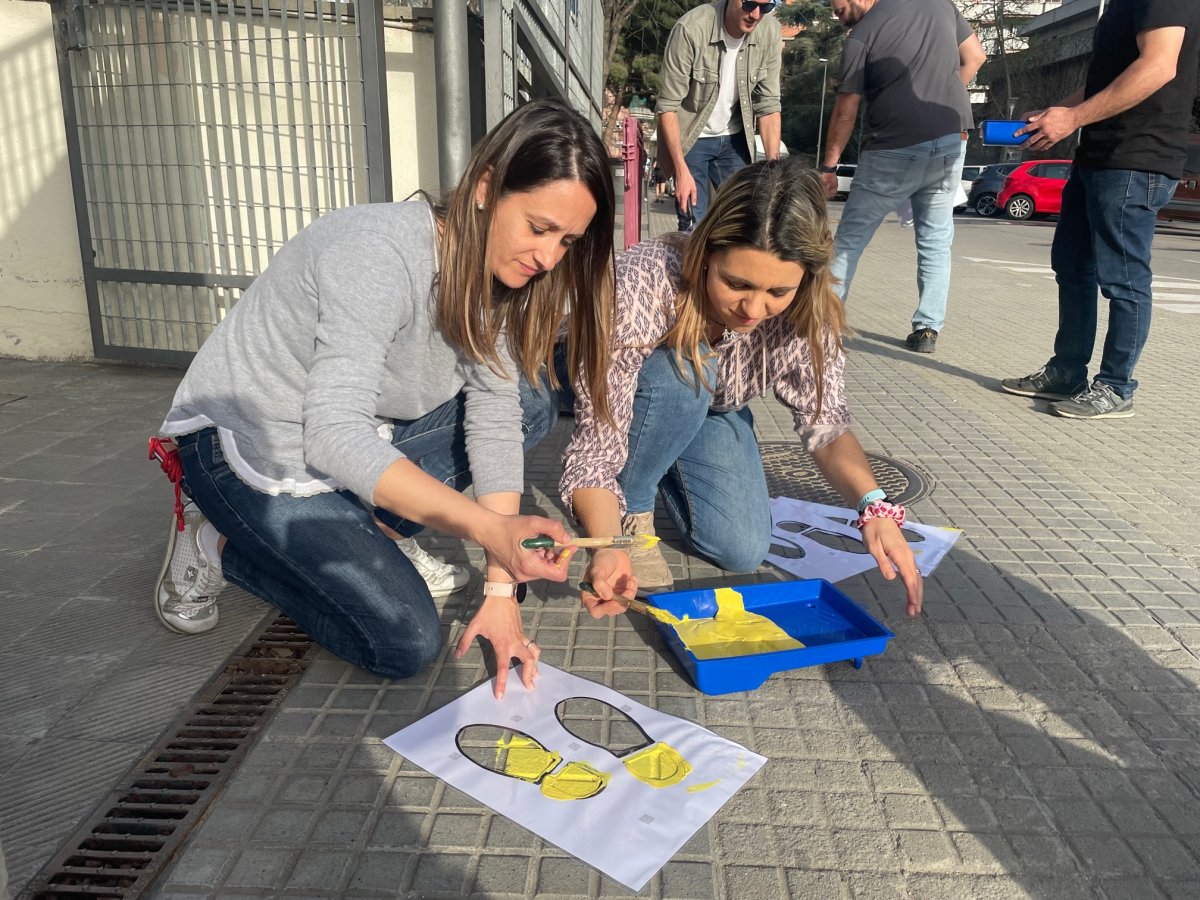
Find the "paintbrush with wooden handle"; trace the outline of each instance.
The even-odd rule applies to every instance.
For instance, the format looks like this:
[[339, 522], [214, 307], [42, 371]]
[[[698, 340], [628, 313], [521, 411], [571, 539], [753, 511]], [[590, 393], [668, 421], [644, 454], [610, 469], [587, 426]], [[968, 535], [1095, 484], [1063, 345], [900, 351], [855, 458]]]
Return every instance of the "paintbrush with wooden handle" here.
[[598, 537], [580, 537], [567, 542], [557, 542], [546, 534], [522, 540], [522, 547], [529, 549], [563, 549], [568, 547], [585, 548], [595, 548], [614, 547], [632, 549], [647, 549], [656, 545], [661, 539], [654, 535], [622, 535]]
[[[652, 606], [639, 599], [633, 598], [627, 598], [621, 595], [614, 595], [613, 599], [627, 608], [661, 622], [669, 624], [678, 622], [671, 614], [661, 608]], [[593, 585], [589, 582], [583, 580], [578, 586], [580, 591], [592, 594], [599, 597]]]

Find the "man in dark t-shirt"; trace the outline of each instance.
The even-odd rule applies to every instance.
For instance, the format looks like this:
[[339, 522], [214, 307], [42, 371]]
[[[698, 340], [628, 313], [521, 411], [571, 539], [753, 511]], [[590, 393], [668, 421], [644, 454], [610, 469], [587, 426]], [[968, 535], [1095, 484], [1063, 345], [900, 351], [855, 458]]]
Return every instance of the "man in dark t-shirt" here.
[[[1026, 116], [1029, 148], [1044, 151], [1082, 127], [1082, 139], [1062, 199], [1062, 208], [1050, 255], [1059, 287], [1059, 325], [1051, 361], [1029, 376], [1002, 380], [1002, 388], [1010, 393], [1052, 400], [1052, 412], [1072, 419], [1133, 416], [1134, 369], [1149, 333], [1152, 302], [1151, 243], [1158, 211], [1170, 200], [1183, 170], [1200, 53], [1200, 2], [1196, 0], [1112, 0], [1096, 26], [1092, 58], [1084, 87], [1058, 105]], [[1099, 372], [1089, 385], [1087, 375], [1097, 332], [1097, 289], [1109, 302], [1109, 322]]]
[[846, 300], [858, 260], [884, 217], [911, 198], [917, 255], [918, 306], [912, 316], [912, 331], [904, 343], [915, 352], [932, 353], [945, 319], [950, 282], [954, 203], [964, 159], [966, 131], [974, 124], [966, 86], [986, 58], [978, 39], [955, 5], [944, 0], [830, 0], [833, 13], [850, 32], [843, 49], [839, 84], [820, 165], [830, 197], [837, 189], [836, 166], [853, 128], [861, 100], [866, 101], [866, 136], [851, 190], [836, 233], [832, 268], [840, 298]]

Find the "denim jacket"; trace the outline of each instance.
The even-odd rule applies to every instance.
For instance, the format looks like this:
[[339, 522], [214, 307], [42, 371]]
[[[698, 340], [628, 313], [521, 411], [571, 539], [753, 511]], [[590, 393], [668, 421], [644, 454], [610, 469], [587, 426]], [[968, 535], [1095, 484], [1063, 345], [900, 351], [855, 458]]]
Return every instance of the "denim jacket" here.
[[[686, 154], [697, 140], [716, 103], [721, 60], [724, 53], [723, 18], [726, 0], [717, 1], [691, 10], [677, 21], [671, 32], [664, 52], [656, 108], [656, 113], [674, 112], [678, 116], [682, 150]], [[755, 154], [755, 119], [781, 110], [780, 79], [782, 48], [781, 26], [773, 14], [763, 19], [744, 40], [737, 63], [741, 118], [752, 160]]]

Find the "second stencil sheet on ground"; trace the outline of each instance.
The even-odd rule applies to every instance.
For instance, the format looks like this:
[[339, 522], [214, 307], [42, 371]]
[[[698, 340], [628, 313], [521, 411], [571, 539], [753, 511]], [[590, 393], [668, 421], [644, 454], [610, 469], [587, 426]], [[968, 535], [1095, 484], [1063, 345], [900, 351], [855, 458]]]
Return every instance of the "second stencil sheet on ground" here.
[[[400, 755], [636, 892], [767, 762], [765, 758], [688, 721], [652, 709], [606, 687], [542, 664], [536, 690], [527, 692], [514, 670], [503, 701], [495, 701], [490, 680], [384, 741]], [[495, 734], [494, 750], [482, 759], [480, 736]], [[573, 791], [582, 799], [559, 799]]]
[[[861, 534], [853, 524], [858, 515], [849, 509], [777, 496], [770, 501], [772, 520], [772, 544], [765, 560], [801, 579], [821, 578], [834, 583], [876, 568], [877, 564], [862, 542]], [[962, 533], [956, 529], [937, 527], [909, 521], [901, 530], [914, 555], [917, 567], [923, 576], [928, 577], [949, 551]]]

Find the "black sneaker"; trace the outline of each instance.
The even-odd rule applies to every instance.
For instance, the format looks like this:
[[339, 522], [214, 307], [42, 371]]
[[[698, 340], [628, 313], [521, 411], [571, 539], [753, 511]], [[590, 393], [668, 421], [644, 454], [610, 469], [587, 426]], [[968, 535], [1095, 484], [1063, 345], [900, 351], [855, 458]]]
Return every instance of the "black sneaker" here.
[[1072, 385], [1062, 380], [1060, 376], [1048, 370], [1046, 365], [1037, 371], [1024, 377], [1004, 379], [1000, 382], [1002, 389], [1011, 394], [1057, 401], [1070, 399], [1086, 389], [1087, 383], [1082, 381]]
[[905, 344], [907, 348], [916, 352], [932, 354], [935, 350], [938, 332], [929, 327], [915, 329], [906, 339]]
[[1098, 381], [1094, 381], [1091, 386], [1080, 392], [1070, 399], [1052, 403], [1051, 408], [1056, 415], [1079, 419], [1110, 418], [1125, 418], [1134, 416], [1133, 398], [1124, 399], [1109, 386]]

